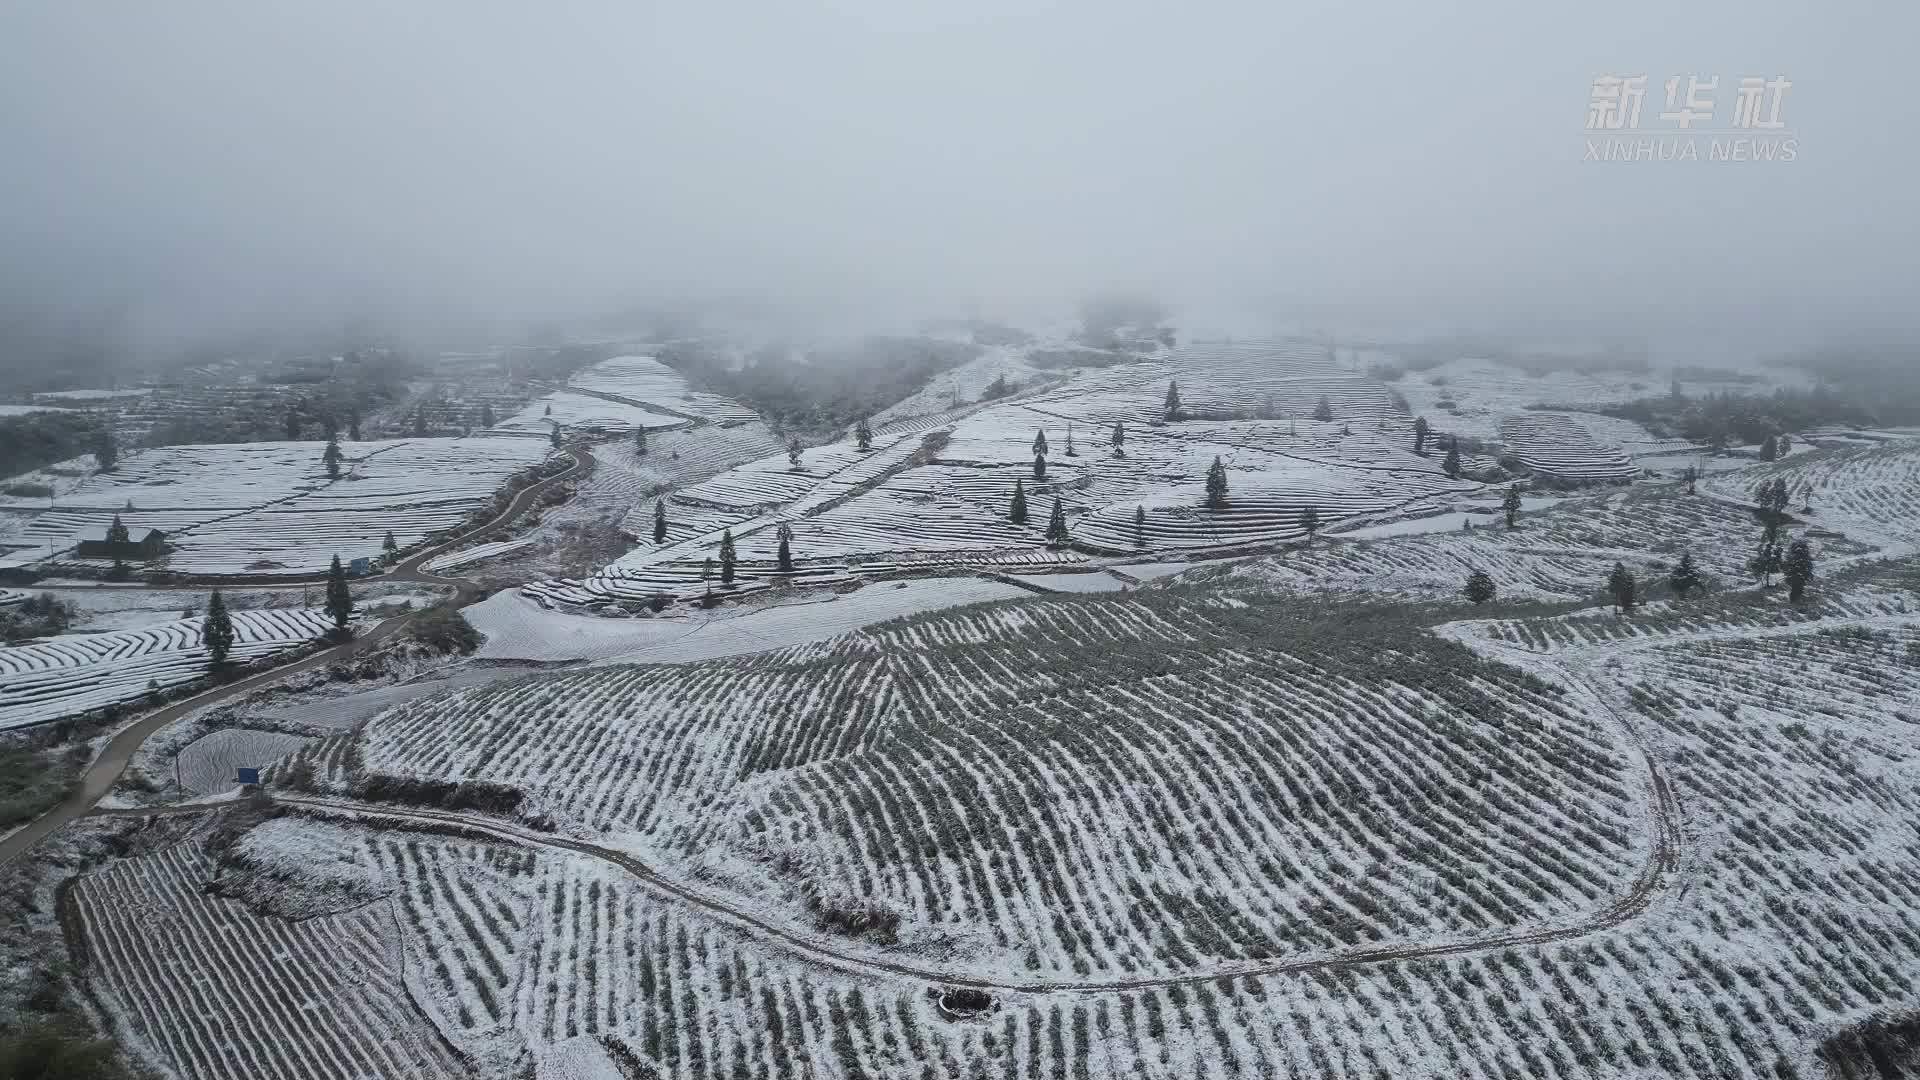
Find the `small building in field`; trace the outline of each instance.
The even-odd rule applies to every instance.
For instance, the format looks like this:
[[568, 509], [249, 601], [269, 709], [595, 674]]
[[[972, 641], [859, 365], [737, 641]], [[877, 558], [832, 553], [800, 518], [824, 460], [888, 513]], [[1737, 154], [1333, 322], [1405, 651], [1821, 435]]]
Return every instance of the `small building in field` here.
[[76, 548], [76, 555], [82, 558], [112, 559], [145, 562], [161, 558], [166, 552], [165, 534], [161, 530], [151, 529], [141, 540], [116, 543], [105, 539], [80, 541]]

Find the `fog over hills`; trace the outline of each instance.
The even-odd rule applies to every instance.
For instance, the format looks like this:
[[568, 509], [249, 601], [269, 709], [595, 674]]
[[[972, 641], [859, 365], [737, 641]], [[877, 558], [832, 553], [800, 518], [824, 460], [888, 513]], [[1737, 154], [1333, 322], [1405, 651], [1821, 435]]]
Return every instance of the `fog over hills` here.
[[[1903, 193], [1916, 161], [1913, 140], [1887, 135], [1915, 15], [1894, 5], [1862, 6], [1859, 18], [1794, 4], [1609, 5], [1602, 19], [1507, 0], [1471, 6], [1211, 3], [911, 4], [856, 0], [819, 7], [581, 3], [558, 12], [507, 4], [263, 6], [192, 1], [159, 5], [12, 4], [0, 13], [0, 130], [9, 163], [0, 182], [0, 298], [14, 312], [108, 318], [121, 338], [174, 344], [211, 330], [288, 330], [365, 319], [390, 330], [520, 332], [528, 320], [584, 318], [641, 299], [733, 299], [811, 326], [875, 330], [908, 315], [1052, 311], [1097, 286], [1136, 285], [1204, 310], [1221, 329], [1272, 323], [1772, 338], [1910, 329], [1916, 215]], [[1653, 129], [1668, 75], [1718, 75], [1722, 130], [1741, 76], [1789, 77], [1782, 117], [1800, 141], [1794, 162], [1583, 163], [1582, 141], [1592, 79], [1606, 73], [1649, 75], [1641, 127]]]

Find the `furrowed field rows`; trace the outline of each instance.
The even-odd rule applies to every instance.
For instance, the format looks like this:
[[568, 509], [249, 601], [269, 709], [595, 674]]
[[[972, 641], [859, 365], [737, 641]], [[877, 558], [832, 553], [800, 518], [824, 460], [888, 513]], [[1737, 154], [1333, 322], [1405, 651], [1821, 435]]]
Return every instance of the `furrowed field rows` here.
[[253, 571], [313, 572], [324, 570], [332, 558], [377, 557], [389, 530], [403, 547], [461, 523], [514, 474], [544, 461], [551, 450], [547, 444], [523, 438], [391, 440], [341, 443], [343, 476], [329, 481], [321, 461], [323, 442], [174, 446], [130, 452], [115, 472], [93, 474], [60, 499], [60, 508], [37, 514], [20, 533], [24, 542], [66, 549], [83, 539], [102, 539], [116, 513], [137, 541], [148, 529], [162, 529], [170, 549], [163, 567], [177, 572], [223, 574]]
[[182, 748], [176, 757], [182, 787], [198, 794], [213, 794], [234, 789], [237, 785], [237, 770], [242, 767], [262, 768], [310, 743], [310, 739], [296, 735], [239, 728], [228, 728], [211, 732]]
[[412, 1010], [393, 962], [397, 955], [393, 916], [382, 904], [301, 922], [255, 915], [239, 902], [206, 895], [200, 887], [214, 867], [193, 845], [180, 845], [81, 877], [70, 895], [86, 947], [89, 980], [108, 995], [117, 1024], [176, 1074], [214, 1080], [248, 1080], [263, 1076], [320, 1080], [358, 1080], [365, 1077], [463, 1077], [468, 1071]]
[[[1750, 580], [1745, 563], [1760, 541], [1762, 526], [1752, 513], [1719, 500], [1664, 490], [1640, 491], [1560, 502], [1546, 511], [1523, 511], [1514, 530], [1492, 522], [1475, 530], [1333, 544], [1299, 549], [1260, 560], [1239, 572], [1247, 576], [1314, 588], [1453, 597], [1473, 570], [1483, 570], [1495, 580], [1502, 596], [1555, 599], [1598, 595], [1614, 561], [1623, 562], [1647, 578], [1661, 577], [1683, 552], [1690, 551], [1714, 588], [1733, 587]], [[1859, 555], [1873, 549], [1843, 537], [1816, 540], [1824, 557]]]
[[622, 356], [603, 361], [574, 375], [568, 385], [584, 390], [607, 394], [645, 406], [653, 406], [719, 423], [758, 421], [758, 414], [727, 398], [691, 391], [680, 374], [650, 356]]
[[[139, 629], [96, 634], [69, 634], [0, 652], [0, 728], [24, 726], [138, 698], [154, 686], [165, 688], [205, 676], [210, 661], [200, 639], [203, 618], [190, 618]], [[318, 610], [266, 610], [232, 612], [235, 639], [230, 659], [240, 663], [306, 643], [325, 633], [333, 622]]]
[[1595, 440], [1586, 427], [1566, 415], [1553, 413], [1529, 413], [1507, 419], [1500, 424], [1506, 454], [1524, 464], [1538, 476], [1554, 480], [1578, 483], [1627, 480], [1637, 476], [1641, 470], [1618, 448], [1603, 445]]
[[1701, 489], [1731, 500], [1751, 504], [1755, 501], [1754, 489], [1761, 483], [1784, 479], [1791, 495], [1789, 511], [1796, 517], [1861, 538], [1912, 547], [1920, 542], [1920, 444], [1905, 442], [1882, 447], [1797, 454], [1782, 462], [1712, 475], [1699, 481]]
[[1777, 596], [1765, 597], [1743, 592], [1718, 603], [1710, 599], [1691, 603], [1664, 602], [1640, 607], [1629, 620], [1611, 612], [1585, 611], [1545, 618], [1492, 620], [1474, 624], [1474, 632], [1500, 643], [1547, 654], [1616, 642], [1653, 642], [1795, 626], [1802, 623], [1892, 616], [1909, 610], [1903, 593], [1867, 588], [1852, 588], [1841, 591], [1824, 590], [1802, 606], [1790, 605]]
[[[1411, 935], [1466, 934], [1563, 917], [1596, 904], [1638, 865], [1635, 845], [1612, 823], [1631, 813], [1624, 759], [1522, 676], [1490, 667], [1442, 676], [1435, 642], [1406, 648], [1401, 679], [1364, 679], [1357, 656], [1330, 649], [1297, 656], [1261, 642], [1250, 623], [1196, 637], [1176, 629], [1196, 613], [1140, 603], [1095, 602], [960, 613], [853, 635], [831, 662], [812, 654], [793, 671], [713, 665], [688, 670], [624, 669], [578, 678], [562, 695], [548, 682], [467, 694], [385, 714], [365, 731], [368, 769], [404, 775], [483, 778], [525, 789], [573, 821], [644, 836], [701, 876], [752, 880], [817, 919], [853, 900], [894, 912], [901, 939], [965, 941], [969, 962], [1030, 972], [1178, 972], [1203, 963], [1294, 955]], [[1108, 661], [1062, 669], [1040, 642], [1109, 642]], [[1267, 860], [1269, 850], [1315, 851], [1307, 862]], [[1409, 790], [1384, 802], [1366, 792]], [[1029, 800], [1050, 790], [1044, 814]], [[511, 718], [546, 715], [538, 727]]]
[[530, 402], [520, 411], [495, 425], [493, 431], [545, 438], [549, 436], [553, 425], [558, 423], [564, 431], [574, 433], [589, 431], [607, 434], [628, 434], [640, 426], [652, 431], [688, 425], [686, 418], [587, 395], [557, 391]]
[[[1035, 601], [908, 620], [747, 665], [615, 669], [529, 681], [434, 715], [406, 717], [412, 736], [368, 728], [367, 768], [393, 768], [404, 750], [436, 776], [516, 777], [548, 812], [614, 833], [697, 888], [829, 933], [848, 894], [880, 899], [905, 913], [894, 947], [867, 931], [875, 955], [1014, 976], [1076, 976], [1067, 961], [1123, 954], [1133, 913], [1168, 931], [1132, 950], [1136, 964], [1181, 967], [1180, 949], [1254, 948], [1233, 915], [1262, 909], [1261, 858], [1356, 884], [1305, 901], [1295, 920], [1331, 907], [1328, 935], [1425, 921], [1421, 945], [1455, 939], [1429, 910], [1606, 906], [1641, 849], [1618, 842], [1607, 860], [1580, 840], [1641, 812], [1603, 785], [1638, 786], [1610, 764], [1609, 725], [1542, 681], [1401, 636], [1353, 632], [1272, 636], [1290, 608], [1168, 600]], [[1652, 724], [1696, 833], [1675, 891], [1625, 922], [1570, 939], [1266, 975], [1232, 974], [1121, 991], [1005, 995], [982, 1021], [954, 1024], [933, 1008], [925, 982], [851, 977], [794, 957], [642, 888], [607, 862], [399, 832], [364, 833], [359, 858], [397, 893], [415, 996], [468, 1056], [504, 1075], [579, 1039], [660, 1077], [1083, 1076], [1087, 1077], [1590, 1076], [1814, 1077], [1813, 1041], [1920, 992], [1920, 856], [1909, 833], [1920, 791], [1902, 764], [1920, 750], [1917, 632], [1908, 623], [1644, 650], [1600, 687]], [[915, 920], [962, 905], [991, 910], [1013, 930], [999, 947], [994, 926], [952, 916], [925, 935]], [[1067, 644], [1125, 648], [1125, 675], [1074, 662]], [[166, 939], [127, 936], [128, 959], [162, 971]], [[1430, 884], [1420, 860], [1451, 852], [1465, 874]], [[1190, 887], [1199, 875], [1232, 902], [1205, 906]], [[1142, 838], [1158, 840], [1151, 874], [1135, 874]], [[1181, 670], [1195, 701], [1173, 690], [1165, 670]], [[118, 1016], [127, 992], [103, 986]]]

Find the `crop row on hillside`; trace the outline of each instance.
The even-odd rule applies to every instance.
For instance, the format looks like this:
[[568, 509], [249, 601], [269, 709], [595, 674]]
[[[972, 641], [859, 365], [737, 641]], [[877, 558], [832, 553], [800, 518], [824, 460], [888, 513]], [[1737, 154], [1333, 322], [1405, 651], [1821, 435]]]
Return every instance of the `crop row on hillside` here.
[[[728, 875], [750, 867], [803, 918], [805, 896], [858, 896], [899, 910], [903, 937], [965, 941], [970, 963], [1025, 971], [1148, 972], [1438, 933], [1468, 933], [1566, 915], [1598, 902], [1634, 864], [1634, 841], [1614, 827], [1633, 799], [1624, 759], [1542, 687], [1424, 640], [1394, 641], [1392, 667], [1373, 671], [1374, 652], [1340, 643], [1269, 642], [1264, 615], [1109, 601], [975, 610], [852, 635], [834, 659], [781, 667], [634, 668], [458, 695], [383, 715], [365, 732], [368, 769], [391, 774], [482, 778], [524, 789], [568, 820], [636, 834], [694, 867], [711, 860]], [[1270, 860], [1275, 850], [1315, 851], [1309, 860]]]
[[[0, 729], [31, 724], [137, 699], [151, 689], [164, 689], [206, 676], [210, 659], [200, 639], [204, 618], [194, 617], [139, 629], [95, 634], [70, 634], [0, 651]], [[333, 623], [319, 610], [268, 610], [232, 612], [235, 637], [230, 660], [240, 663], [301, 645], [325, 633]]]

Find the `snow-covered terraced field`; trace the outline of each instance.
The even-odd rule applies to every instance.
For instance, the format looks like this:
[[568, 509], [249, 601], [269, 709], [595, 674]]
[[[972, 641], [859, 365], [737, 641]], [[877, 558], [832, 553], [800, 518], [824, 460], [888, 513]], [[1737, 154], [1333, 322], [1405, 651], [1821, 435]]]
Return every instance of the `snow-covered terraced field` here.
[[216, 866], [195, 844], [180, 844], [82, 876], [72, 894], [91, 983], [106, 995], [114, 1022], [134, 1046], [176, 1075], [215, 1080], [342, 1080], [349, 1077], [419, 1077], [427, 1080], [454, 1080], [472, 1075], [414, 1010], [397, 964], [402, 953], [392, 912], [387, 904], [372, 904], [341, 914], [300, 921], [254, 914], [243, 903], [207, 895], [202, 888]]
[[730, 399], [690, 390], [683, 377], [651, 356], [622, 356], [605, 360], [572, 376], [569, 386], [619, 397], [644, 406], [651, 406], [719, 423], [758, 421], [758, 414]]
[[433, 557], [420, 563], [420, 569], [429, 573], [440, 573], [516, 552], [529, 546], [535, 542], [534, 538], [519, 538], [511, 540], [484, 543]]
[[870, 583], [854, 592], [725, 613], [709, 618], [612, 619], [550, 611], [521, 596], [503, 593], [467, 610], [470, 620], [488, 638], [476, 655], [484, 659], [549, 661], [588, 660], [610, 663], [677, 663], [760, 652], [820, 641], [869, 624], [933, 610], [1024, 595], [1021, 590], [998, 582], [965, 577]]
[[309, 572], [324, 570], [332, 558], [378, 557], [388, 530], [403, 547], [461, 523], [514, 474], [542, 462], [551, 451], [545, 442], [523, 439], [404, 439], [340, 444], [344, 457], [342, 478], [329, 482], [321, 459], [324, 443], [314, 442], [174, 446], [130, 452], [114, 474], [95, 474], [61, 497], [57, 508], [39, 513], [19, 532], [19, 542], [69, 548], [82, 539], [101, 539], [117, 513], [136, 540], [152, 527], [164, 531], [171, 549], [164, 567], [182, 573]]
[[[1600, 904], [1638, 869], [1635, 842], [1616, 825], [1635, 805], [1624, 755], [1552, 690], [1429, 639], [1315, 644], [1277, 632], [1272, 608], [1209, 610], [1177, 600], [1106, 600], [973, 607], [875, 627], [754, 665], [632, 667], [532, 681], [385, 713], [362, 731], [367, 769], [400, 775], [476, 777], [518, 786], [580, 825], [627, 834], [700, 878], [703, 865], [761, 897], [787, 897], [782, 918], [807, 925], [799, 895], [850, 888], [903, 914], [902, 939], [965, 941], [953, 963], [973, 971], [1067, 975], [1184, 972], [1241, 959], [1306, 955], [1405, 936], [1464, 934], [1567, 917]], [[835, 600], [817, 615], [798, 606], [725, 621], [621, 659], [686, 659], [701, 637], [772, 619], [831, 619]], [[1405, 771], [1431, 780], [1419, 798], [1378, 795]], [[1044, 659], [1068, 642], [1100, 643], [1058, 669]], [[872, 848], [829, 825], [847, 819], [871, 822]], [[1274, 861], [1263, 852], [1312, 848], [1319, 858]], [[1372, 866], [1385, 868], [1363, 892], [1350, 887]], [[1396, 655], [1394, 674], [1378, 670], [1382, 647]], [[1436, 676], [1465, 664], [1471, 683]]]
[[[141, 629], [95, 634], [69, 634], [22, 646], [0, 649], [0, 729], [30, 725], [140, 698], [153, 682], [163, 689], [207, 674], [208, 656], [200, 641], [202, 618], [190, 618]], [[234, 611], [235, 642], [230, 659], [243, 662], [300, 645], [325, 633], [332, 623], [323, 612], [309, 610]]]
[[648, 410], [641, 407], [582, 394], [556, 391], [531, 402], [520, 411], [495, 425], [493, 432], [521, 434], [549, 438], [554, 423], [558, 423], [567, 434], [589, 431], [610, 434], [630, 434], [637, 427], [644, 427], [651, 431], [684, 426], [690, 423], [686, 418]]
[[1793, 516], [1862, 539], [1909, 550], [1920, 545], [1920, 442], [1902, 441], [1883, 446], [1854, 449], [1839, 449], [1794, 455], [1785, 461], [1714, 474], [1699, 481], [1700, 490], [1737, 502], [1753, 504], [1757, 485], [1777, 479], [1785, 480], [1792, 498], [1788, 509]]
[[[1560, 501], [1543, 511], [1523, 509], [1517, 530], [1508, 530], [1494, 517], [1478, 516], [1481, 523], [1473, 529], [1320, 544], [1251, 562], [1235, 573], [1303, 588], [1434, 598], [1457, 598], [1469, 573], [1478, 568], [1493, 577], [1501, 597], [1558, 600], [1598, 596], [1614, 562], [1622, 561], [1646, 578], [1661, 577], [1683, 551], [1691, 551], [1701, 571], [1721, 585], [1739, 585], [1749, 580], [1745, 565], [1760, 540], [1761, 526], [1750, 512], [1704, 495], [1687, 496], [1676, 490], [1641, 490]], [[1819, 540], [1823, 558], [1860, 555], [1873, 549], [1849, 539]]]
[[182, 748], [178, 756], [180, 782], [187, 790], [204, 795], [233, 790], [237, 785], [237, 769], [242, 768], [263, 768], [309, 743], [310, 739], [284, 733], [240, 728], [228, 728], [211, 732]]
[[1595, 440], [1585, 423], [1574, 421], [1569, 414], [1537, 412], [1508, 418], [1501, 423], [1500, 430], [1506, 454], [1525, 465], [1536, 475], [1567, 483], [1618, 482], [1634, 479], [1642, 470], [1618, 447], [1605, 445]]

